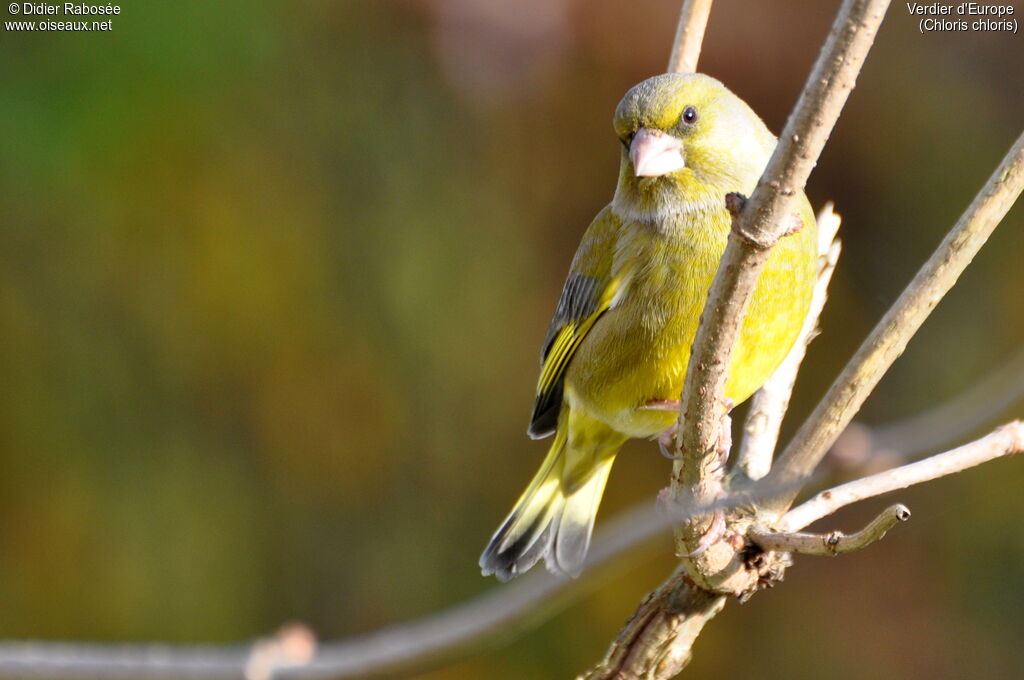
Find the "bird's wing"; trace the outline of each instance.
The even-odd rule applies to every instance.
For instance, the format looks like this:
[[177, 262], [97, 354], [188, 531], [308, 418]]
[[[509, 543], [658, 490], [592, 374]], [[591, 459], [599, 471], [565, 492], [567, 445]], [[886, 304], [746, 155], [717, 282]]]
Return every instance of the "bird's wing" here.
[[607, 206], [595, 219], [585, 233], [575, 255], [542, 349], [540, 377], [538, 381], [534, 406], [528, 433], [533, 438], [546, 437], [555, 431], [563, 394], [564, 373], [577, 348], [599, 317], [609, 308], [618, 286], [612, 275], [612, 262], [620, 221]]

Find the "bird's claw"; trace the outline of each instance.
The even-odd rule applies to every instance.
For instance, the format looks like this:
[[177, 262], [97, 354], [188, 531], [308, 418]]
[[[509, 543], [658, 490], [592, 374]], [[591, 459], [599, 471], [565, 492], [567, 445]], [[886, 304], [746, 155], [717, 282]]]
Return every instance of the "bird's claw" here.
[[726, 529], [725, 514], [723, 509], [720, 508], [715, 510], [711, 524], [708, 529], [700, 539], [694, 550], [681, 556], [685, 558], [692, 558], [697, 557], [706, 552], [709, 547], [719, 541], [725, 535]]
[[679, 460], [683, 457], [672, 452], [675, 445], [675, 439], [678, 428], [677, 424], [673, 426], [661, 434], [658, 438], [658, 446], [662, 456], [670, 460]]
[[664, 487], [658, 493], [656, 499], [656, 507], [659, 512], [667, 516], [671, 516], [676, 506], [674, 496], [671, 487]]
[[717, 472], [721, 470], [726, 466], [732, 446], [732, 430], [731, 417], [726, 413], [722, 418], [720, 422], [720, 429], [716, 447], [719, 458], [718, 464], [713, 471]]

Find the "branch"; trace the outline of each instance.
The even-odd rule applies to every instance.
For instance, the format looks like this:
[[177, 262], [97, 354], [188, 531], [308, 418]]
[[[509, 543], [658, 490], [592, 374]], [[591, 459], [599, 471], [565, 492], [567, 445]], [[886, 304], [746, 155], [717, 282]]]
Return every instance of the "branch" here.
[[[782, 216], [789, 215], [849, 94], [887, 8], [889, 0], [846, 0], [770, 161], [746, 206], [726, 201], [733, 213], [733, 228], [706, 303], [690, 357], [681, 402], [677, 449], [687, 452], [673, 465], [672, 490], [675, 498], [686, 492], [698, 503], [705, 503], [720, 490], [721, 471], [716, 469], [718, 436], [727, 408], [724, 399], [726, 371], [739, 329], [770, 248], [785, 232]], [[730, 592], [725, 580], [745, 571], [732, 592], [750, 592], [765, 574], [736, 567], [736, 547], [718, 550], [719, 543], [695, 558], [683, 559], [683, 567], [694, 584], [681, 571], [649, 597], [613, 643], [605, 659], [587, 678], [669, 678], [681, 669], [690, 656], [693, 643], [705, 623], [721, 609], [725, 600], [717, 593]], [[677, 614], [661, 605], [667, 594], [677, 592], [680, 583], [686, 583], [685, 603], [704, 602], [695, 615]], [[677, 550], [687, 555], [699, 545], [701, 530], [696, 522], [687, 523], [677, 531]], [[688, 15], [694, 5], [685, 3], [677, 43], [686, 42]], [[772, 574], [773, 565], [763, 562], [765, 573]]]
[[695, 73], [708, 20], [713, 0], [684, 0], [673, 45], [667, 72], [684, 73]]
[[285, 678], [328, 677], [337, 679], [365, 677], [369, 675], [401, 676], [434, 668], [494, 646], [538, 625], [560, 611], [573, 600], [600, 587], [607, 579], [649, 555], [649, 551], [636, 549], [641, 545], [662, 534], [672, 521], [648, 502], [616, 516], [595, 538], [584, 569], [578, 579], [555, 575], [543, 570], [533, 570], [512, 582], [493, 589], [465, 603], [420, 619], [323, 646], [310, 668], [323, 670], [319, 676], [300, 673], [281, 674]]
[[818, 321], [828, 296], [828, 287], [841, 251], [841, 244], [836, 235], [841, 222], [840, 216], [834, 212], [832, 203], [828, 203], [817, 215], [819, 267], [811, 304], [801, 332], [789, 354], [754, 396], [744, 426], [744, 435], [739, 448], [736, 465], [750, 480], [757, 480], [767, 475], [770, 469], [782, 422], [788, 407], [799, 369], [809, 344], [818, 334]]
[[[244, 678], [262, 673], [289, 678], [349, 678], [380, 674], [397, 674], [454, 658], [543, 617], [549, 608], [599, 579], [593, 565], [616, 557], [638, 542], [637, 535], [653, 536], [669, 521], [646, 509], [639, 533], [615, 533], [610, 525], [604, 533], [613, 537], [605, 554], [603, 541], [595, 542], [590, 565], [582, 580], [569, 581], [538, 572], [447, 612], [357, 638], [320, 645], [313, 659], [264, 646], [193, 647], [88, 645], [0, 643], [0, 677]], [[684, 403], [707, 388], [707, 418], [695, 418], [700, 463], [687, 471], [674, 470], [674, 486], [715, 478], [704, 461], [713, 451], [722, 409], [725, 368], [755, 281], [769, 249], [780, 236], [780, 215], [789, 215], [792, 198], [802, 189], [859, 71], [889, 1], [847, 0], [766, 171], [750, 200], [735, 215], [727, 249], [708, 300], [687, 379]], [[643, 669], [642, 677], [665, 678], [682, 668], [703, 625], [722, 609], [724, 598], [694, 584], [681, 571], [653, 593], [626, 627], [592, 678], [635, 677], [634, 669]], [[896, 470], [838, 487], [791, 511], [778, 525], [789, 532], [802, 528], [800, 512], [812, 520], [856, 500], [938, 477], [1023, 448], [1022, 424], [1017, 421], [976, 443]], [[1000, 220], [1011, 202], [1009, 185], [1020, 185], [1021, 161], [1008, 158], [993, 180], [960, 222]], [[686, 0], [670, 70], [694, 70], [711, 0]], [[987, 231], [966, 228], [961, 235], [947, 237], [950, 262], [984, 241], [994, 224]], [[791, 447], [782, 461], [802, 480], [824, 453]], [[1006, 450], [963, 454], [997, 435]], [[962, 453], [963, 460], [941, 462], [936, 459]], [[959, 266], [949, 286], [965, 265], [937, 263], [951, 270]], [[714, 364], [697, 360], [709, 349]], [[696, 569], [706, 577], [708, 562]], [[930, 470], [915, 468], [931, 461]], [[1015, 146], [1019, 156], [1024, 135]]]
[[790, 511], [775, 525], [780, 532], [797, 531], [817, 520], [855, 502], [959, 472], [1003, 456], [1024, 452], [1024, 421], [1014, 421], [997, 429], [985, 437], [955, 449], [919, 461], [862, 478], [819, 493], [811, 499]]
[[[321, 644], [314, 657], [301, 667], [285, 668], [289, 653], [272, 663], [275, 678], [360, 678], [376, 673], [398, 675], [425, 670], [465, 657], [510, 638], [556, 614], [565, 604], [600, 585], [610, 575], [623, 570], [647, 553], [636, 549], [682, 519], [717, 508], [730, 510], [744, 505], [749, 497], [779, 491], [765, 486], [769, 480], [762, 480], [742, 493], [733, 494], [708, 506], [682, 505], [665, 514], [645, 502], [613, 518], [595, 538], [586, 568], [578, 579], [565, 579], [534, 570], [515, 581], [448, 610], [424, 618], [355, 637]], [[0, 643], [0, 678], [252, 678], [263, 657], [266, 644], [217, 646], [207, 645], [46, 643], [9, 641]], [[633, 649], [653, 639], [671, 640], [675, 650], [688, 646], [713, 613], [688, 619], [650, 617], [641, 637], [635, 616], [628, 625], [638, 634], [630, 638]], [[795, 531], [844, 505], [885, 491], [876, 491], [822, 510], [808, 510], [825, 495], [793, 510], [778, 526], [783, 531]], [[672, 612], [690, 601], [689, 610], [701, 612], [702, 590], [678, 592]], [[645, 604], [647, 613], [670, 611], [667, 600], [649, 597]], [[1018, 433], [1016, 438], [997, 430], [1003, 443], [1017, 442], [1018, 453], [1024, 440], [1021, 423], [1011, 423]], [[861, 484], [854, 482], [831, 491], [833, 505], [846, 487]], [[797, 518], [802, 511], [814, 514], [806, 522]], [[622, 634], [614, 647], [621, 652], [625, 639]], [[748, 534], [761, 544], [756, 530]], [[904, 468], [874, 476], [883, 477]]]
[[[677, 520], [656, 510], [651, 502], [618, 515], [594, 540], [586, 568], [578, 580], [557, 576], [536, 569], [507, 585], [501, 586], [456, 607], [416, 620], [338, 641], [320, 643], [314, 656], [301, 667], [284, 668], [287, 657], [273, 663], [274, 678], [359, 678], [375, 675], [402, 676], [462, 658], [534, 626], [558, 612], [568, 602], [601, 585], [610, 576], [650, 553], [637, 550], [637, 546], [661, 534]], [[160, 678], [249, 679], [255, 674], [248, 672], [266, 665], [268, 644], [217, 646], [202, 645], [49, 643], [8, 641], [0, 643], [0, 678]]]
[[[869, 449], [881, 453], [898, 453], [902, 456], [911, 456], [944, 447], [951, 442], [962, 440], [982, 426], [990, 424], [992, 420], [1024, 396], [1024, 347], [975, 383], [940, 404], [907, 418], [877, 426], [860, 426], [869, 436]], [[834, 448], [838, 448], [843, 439], [842, 435]]]
[[[756, 284], [772, 246], [784, 234], [794, 203], [804, 186], [847, 99], [888, 6], [890, 0], [845, 0], [772, 156], [754, 192], [742, 207], [732, 200], [733, 224], [728, 243], [710, 290], [691, 353], [681, 402], [678, 447], [687, 454], [674, 464], [672, 486], [674, 494], [690, 493], [702, 503], [719, 490], [717, 439], [727, 407], [724, 400], [726, 370]], [[681, 528], [677, 533], [680, 554], [696, 550], [706, 521]], [[709, 564], [688, 570], [701, 586], [714, 587], [699, 572], [716, 573], [722, 567]]]
[[[683, 505], [669, 514], [657, 511], [647, 502], [617, 516], [595, 538], [586, 568], [578, 579], [559, 578], [542, 571], [532, 571], [515, 581], [448, 610], [417, 620], [339, 641], [323, 643], [306, 666], [287, 669], [279, 662], [275, 664], [275, 678], [359, 678], [375, 673], [400, 675], [439, 666], [498, 643], [546, 620], [568, 602], [600, 585], [609, 575], [628, 567], [646, 553], [636, 549], [681, 519], [716, 507], [733, 510], [747, 500], [739, 494], [716, 501], [712, 506]], [[265, 645], [208, 645], [47, 643], [7, 641], [0, 644], [0, 678], [250, 678]], [[906, 470], [930, 463], [930, 459], [832, 489], [790, 512], [778, 526], [781, 531], [796, 531], [854, 501], [941, 476], [933, 473], [878, 490], [875, 480], [895, 473], [905, 480]], [[656, 637], [687, 647], [712, 614], [702, 615], [691, 620], [650, 618], [641, 640], [635, 616], [628, 625], [639, 635], [631, 637], [633, 647]], [[945, 475], [1013, 452], [1024, 452], [1024, 425], [1016, 421], [978, 442], [934, 458], [956, 454], [994, 440], [1008, 447], [955, 466], [940, 463]], [[704, 611], [695, 606], [704, 590], [678, 592], [673, 611], [690, 601], [691, 611]], [[646, 612], [669, 612], [667, 600], [651, 596], [645, 602]], [[769, 492], [766, 479], [747, 489], [747, 494]], [[871, 493], [856, 490], [862, 484], [875, 487]], [[621, 651], [625, 638], [621, 635], [614, 646]], [[760, 536], [754, 529], [748, 534], [761, 544]]]
[[859, 550], [883, 538], [888, 531], [897, 524], [910, 518], [910, 512], [902, 503], [888, 507], [862, 530], [850, 535], [835, 531], [825, 534], [797, 533], [781, 533], [759, 528], [748, 532], [748, 538], [765, 551], [793, 552], [815, 556], [833, 556]]
[[621, 680], [627, 678], [671, 678], [680, 672], [687, 664], [692, 656], [691, 648], [705, 625], [724, 608], [725, 596], [712, 594], [690, 583], [680, 569], [673, 576], [647, 597], [622, 629], [603, 660], [588, 672], [578, 677], [577, 680]]
[[[1022, 134], [961, 218], [865, 341], [785, 450], [772, 474], [782, 479], [802, 479], [810, 475], [896, 358], [901, 355], [910, 339], [942, 298], [949, 291], [1024, 189], [1024, 134]], [[798, 491], [790, 491], [771, 501], [771, 507], [778, 512], [792, 503]]]
[[[331, 678], [338, 680], [376, 676], [402, 676], [450, 663], [499, 644], [541, 624], [572, 601], [602, 585], [609, 578], [646, 557], [650, 551], [638, 549], [680, 521], [717, 509], [730, 510], [751, 504], [749, 493], [735, 493], [703, 506], [688, 501], [663, 509], [648, 501], [613, 517], [596, 536], [584, 569], [578, 578], [558, 576], [536, 569], [511, 582], [441, 612], [349, 638], [316, 644], [311, 632], [297, 624], [286, 625], [278, 635], [251, 645], [174, 645], [162, 643], [106, 644], [18, 641], [0, 641], [0, 678], [173, 678], [258, 680], [263, 677], [286, 678]], [[781, 491], [767, 488], [766, 493]]]

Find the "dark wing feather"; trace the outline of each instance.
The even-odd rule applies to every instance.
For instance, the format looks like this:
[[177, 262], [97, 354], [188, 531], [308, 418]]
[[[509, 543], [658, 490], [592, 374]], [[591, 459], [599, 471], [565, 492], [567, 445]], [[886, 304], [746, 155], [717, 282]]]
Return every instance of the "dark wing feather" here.
[[576, 350], [592, 326], [611, 303], [616, 287], [610, 276], [615, 237], [620, 222], [607, 207], [598, 216], [587, 230], [575, 256], [543, 345], [541, 360], [541, 374], [538, 382], [534, 407], [528, 432], [533, 439], [545, 437], [555, 432], [563, 395], [564, 374]]

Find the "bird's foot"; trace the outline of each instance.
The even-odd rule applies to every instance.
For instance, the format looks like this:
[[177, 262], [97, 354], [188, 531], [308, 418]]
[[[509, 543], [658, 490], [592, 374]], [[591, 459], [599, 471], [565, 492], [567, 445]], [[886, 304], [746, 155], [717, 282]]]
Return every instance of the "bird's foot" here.
[[731, 418], [727, 413], [722, 416], [720, 423], [720, 429], [716, 447], [716, 451], [718, 455], [718, 463], [712, 472], [717, 472], [725, 468], [727, 463], [732, 446], [732, 427]]
[[663, 487], [658, 493], [656, 499], [656, 508], [660, 513], [668, 516], [672, 514], [675, 506], [675, 502], [673, 493], [671, 487]]
[[[682, 456], [675, 455], [672, 451], [675, 444], [675, 437], [678, 430], [678, 424], [674, 424], [672, 427], [662, 433], [658, 438], [658, 442], [659, 450], [664, 457], [670, 460], [679, 460]], [[651, 400], [640, 406], [640, 410], [647, 410], [679, 413], [681, 403], [680, 400]]]
[[[724, 508], [716, 508], [713, 513], [711, 522], [704, 534], [702, 535], [693, 551], [681, 557], [691, 558], [696, 557], [704, 553], [708, 548], [721, 540], [725, 537], [727, 527]], [[717, 501], [727, 496], [724, 489], [719, 482], [717, 485], [718, 489], [714, 496]]]
[[786, 229], [781, 236], [782, 237], [793, 235], [801, 231], [804, 225], [804, 221], [799, 213], [791, 213]]
[[709, 547], [716, 543], [724, 537], [726, 530], [725, 512], [720, 508], [715, 510], [711, 523], [707, 530], [701, 537], [695, 549], [689, 553], [682, 555], [682, 557], [691, 558], [697, 557], [706, 552]]
[[678, 430], [678, 425], [676, 424], [658, 436], [658, 446], [662, 456], [670, 460], [679, 460], [683, 457], [674, 453], [676, 435]]

